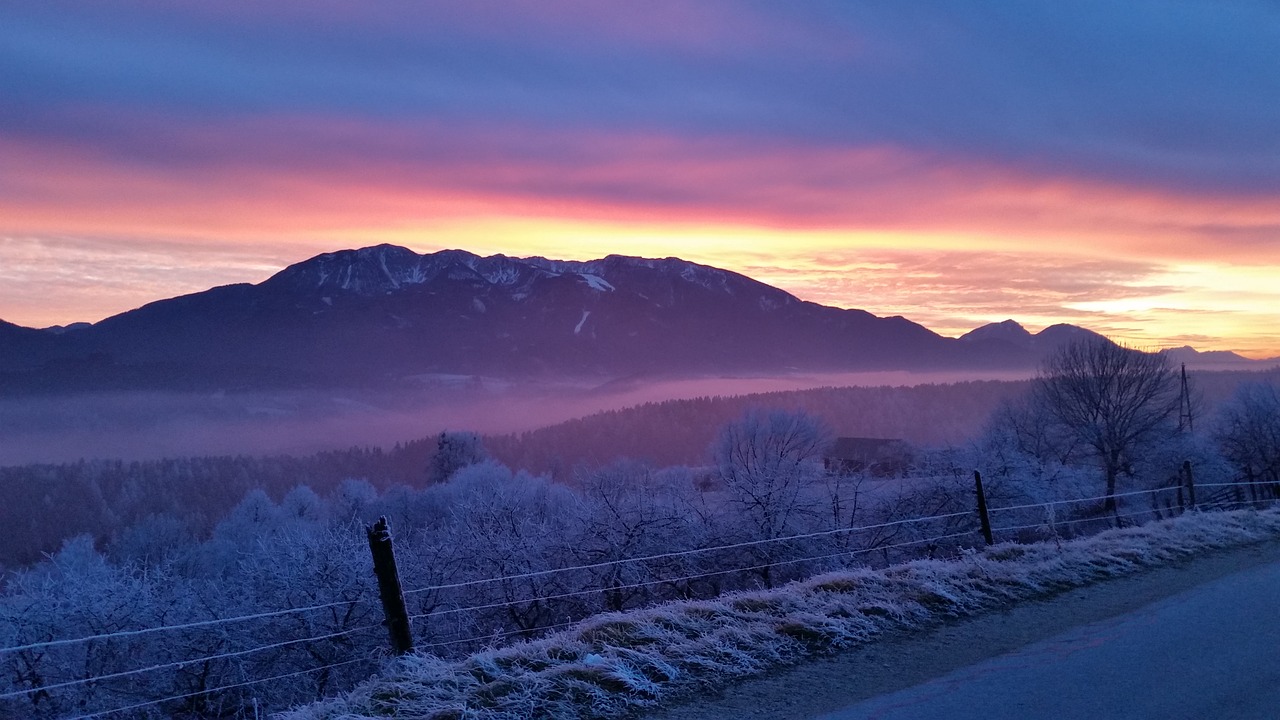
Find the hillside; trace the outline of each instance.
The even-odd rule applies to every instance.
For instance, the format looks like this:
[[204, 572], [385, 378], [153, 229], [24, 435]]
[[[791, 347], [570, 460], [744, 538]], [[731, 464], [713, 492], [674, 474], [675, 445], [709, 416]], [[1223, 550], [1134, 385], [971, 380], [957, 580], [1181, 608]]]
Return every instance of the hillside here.
[[576, 468], [601, 466], [618, 457], [640, 460], [660, 466], [705, 464], [708, 449], [720, 428], [753, 406], [804, 410], [823, 420], [837, 435], [902, 439], [924, 447], [964, 443], [980, 433], [993, 410], [1005, 400], [1020, 396], [1027, 387], [1025, 382], [987, 381], [907, 387], [846, 387], [666, 401], [600, 413], [524, 433], [485, 437], [486, 448], [507, 465], [564, 478]]
[[477, 255], [453, 249], [422, 256], [405, 248], [385, 245], [321, 255], [288, 267], [258, 285], [238, 284], [156, 302], [88, 326], [48, 334], [7, 326], [7, 352], [0, 354], [0, 391], [40, 391], [156, 388], [201, 390], [366, 385], [448, 375], [531, 378], [685, 376], [706, 373], [1026, 367], [1035, 360], [1030, 354], [1000, 343], [962, 342], [938, 335], [907, 319], [819, 305], [735, 273], [674, 258], [650, 259], [613, 255], [589, 262]]

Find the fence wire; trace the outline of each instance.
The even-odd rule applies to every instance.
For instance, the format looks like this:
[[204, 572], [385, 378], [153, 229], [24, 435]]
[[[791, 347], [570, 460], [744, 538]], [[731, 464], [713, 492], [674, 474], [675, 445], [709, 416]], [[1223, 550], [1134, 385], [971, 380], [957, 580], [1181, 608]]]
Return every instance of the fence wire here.
[[[439, 610], [408, 616], [412, 623], [434, 618], [505, 608], [526, 603], [559, 600], [692, 581], [730, 574], [754, 572], [781, 566], [843, 558], [976, 536], [977, 528], [904, 542], [777, 560], [611, 586]], [[842, 535], [975, 515], [972, 510], [903, 519], [897, 521], [740, 542], [471, 580], [424, 586], [403, 592], [405, 596], [437, 591], [470, 588], [498, 582], [546, 577], [569, 572], [596, 570], [630, 563], [643, 563]], [[205, 620], [65, 638], [0, 648], [0, 654], [39, 650], [92, 642], [219, 626], [350, 606], [363, 600], [357, 599]], [[0, 694], [0, 700], [15, 699], [41, 692], [130, 677], [146, 673], [177, 669], [201, 663], [232, 659], [299, 644], [336, 639], [380, 627], [376, 625], [366, 625], [326, 634], [260, 645], [256, 647], [49, 684]], [[169, 696], [74, 717], [86, 720], [135, 711], [167, 702], [182, 700], [310, 674], [375, 659], [370, 656]], [[1142, 516], [1161, 516], [1160, 507], [1094, 516], [991, 528], [993, 533], [1007, 533], [1031, 529], [1050, 530], [1085, 523], [1108, 522]], [[1180, 488], [1168, 487], [1114, 494], [990, 508], [989, 514], [1064, 506], [1174, 492]], [[549, 632], [580, 625], [586, 618], [545, 626], [519, 629], [421, 645], [420, 650], [503, 640], [512, 637]], [[1200, 507], [1219, 510], [1256, 504], [1257, 500], [1243, 499], [1231, 501], [1205, 500]], [[1255, 482], [1197, 484], [1197, 488], [1275, 487], [1275, 483], [1259, 481]]]

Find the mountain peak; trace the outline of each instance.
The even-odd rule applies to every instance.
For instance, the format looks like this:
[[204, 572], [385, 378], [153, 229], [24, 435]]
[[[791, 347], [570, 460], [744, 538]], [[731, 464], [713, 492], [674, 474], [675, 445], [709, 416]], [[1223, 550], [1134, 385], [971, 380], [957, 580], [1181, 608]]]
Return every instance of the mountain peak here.
[[1006, 320], [981, 326], [961, 336], [959, 340], [968, 341], [998, 340], [1012, 343], [1018, 346], [1027, 346], [1033, 341], [1033, 335], [1017, 322], [1011, 319]]
[[1068, 343], [1085, 338], [1107, 338], [1095, 332], [1072, 324], [1062, 323], [1051, 325], [1034, 334], [1012, 319], [984, 325], [962, 336], [960, 340], [973, 343], [995, 342], [1013, 346], [1018, 349], [1041, 357], [1054, 352]]
[[1052, 350], [1073, 341], [1089, 338], [1095, 338], [1108, 339], [1104, 336], [1089, 329], [1066, 323], [1058, 323], [1045, 328], [1034, 336], [1034, 340], [1037, 346], [1045, 350]]
[[382, 295], [429, 283], [441, 277], [454, 280], [476, 281], [507, 286], [519, 280], [518, 261], [499, 255], [484, 258], [464, 250], [448, 249], [425, 255], [401, 246], [382, 244], [375, 246], [325, 253], [288, 267], [267, 280], [263, 285], [284, 287], [296, 291], [347, 294], [366, 296]]
[[649, 284], [658, 277], [668, 284], [666, 296], [678, 285], [690, 289], [697, 287], [718, 295], [747, 296], [762, 307], [776, 308], [798, 303], [798, 299], [786, 292], [733, 272], [672, 257], [657, 259], [612, 254], [600, 259], [583, 261], [555, 260], [542, 257], [517, 258], [500, 254], [484, 257], [462, 250], [450, 249], [422, 255], [402, 246], [383, 245], [325, 253], [290, 266], [268, 279], [263, 285], [289, 292], [325, 297], [348, 295], [368, 297], [393, 294], [440, 281], [468, 283], [480, 288], [491, 287], [515, 296], [526, 295], [535, 281], [567, 276], [598, 292], [612, 292], [622, 284]]
[[[438, 376], [605, 378], [640, 374], [701, 375], [712, 373], [984, 368], [1026, 368], [1067, 340], [1097, 334], [1071, 325], [1054, 325], [1034, 335], [1014, 320], [991, 323], [956, 339], [944, 338], [910, 320], [804, 302], [780, 289], [735, 272], [670, 257], [652, 259], [617, 254], [586, 261], [479, 255], [455, 248], [422, 255], [409, 248], [386, 244], [321, 254], [288, 267], [261, 283], [231, 285], [160, 301], [66, 333], [26, 329], [0, 321], [0, 378], [17, 387], [263, 387], [398, 381]], [[85, 380], [85, 363], [96, 373]]]
[[1231, 351], [1199, 351], [1190, 346], [1185, 346], [1165, 349], [1160, 351], [1174, 363], [1205, 364], [1253, 364], [1255, 361]]

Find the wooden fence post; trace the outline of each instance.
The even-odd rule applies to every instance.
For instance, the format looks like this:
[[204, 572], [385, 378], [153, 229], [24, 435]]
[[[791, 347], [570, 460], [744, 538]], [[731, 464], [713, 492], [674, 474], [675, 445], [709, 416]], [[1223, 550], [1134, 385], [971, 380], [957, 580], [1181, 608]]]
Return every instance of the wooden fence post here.
[[384, 612], [384, 624], [387, 628], [392, 649], [398, 655], [403, 655], [413, 651], [413, 644], [405, 602], [394, 555], [392, 540], [387, 518], [383, 516], [371, 527], [366, 527], [373, 563], [374, 572], [377, 578], [380, 597]]
[[1188, 503], [1191, 510], [1195, 510], [1197, 505], [1196, 500], [1195, 489], [1191, 463], [1188, 460], [1183, 462], [1183, 468], [1186, 484], [1188, 491]]
[[989, 518], [987, 505], [980, 472], [975, 469], [974, 473], [975, 487], [977, 499], [977, 508], [982, 532], [986, 545], [990, 546], [994, 544], [991, 526]]

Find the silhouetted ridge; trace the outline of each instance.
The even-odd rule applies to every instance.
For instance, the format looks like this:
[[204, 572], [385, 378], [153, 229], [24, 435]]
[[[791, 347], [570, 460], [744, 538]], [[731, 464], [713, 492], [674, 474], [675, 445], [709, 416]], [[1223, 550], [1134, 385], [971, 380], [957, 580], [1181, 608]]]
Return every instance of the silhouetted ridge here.
[[[422, 254], [392, 244], [325, 253], [288, 267], [258, 285], [236, 284], [152, 303], [72, 333], [42, 333], [39, 341], [26, 337], [5, 343], [22, 351], [0, 351], [0, 388], [9, 391], [126, 388], [240, 389], [253, 387], [326, 386], [395, 382], [441, 374], [517, 378], [575, 377], [599, 381], [617, 377], [806, 371], [996, 369], [1032, 367], [1046, 348], [1083, 329], [1055, 325], [1033, 337], [1012, 320], [979, 329], [959, 340], [942, 337], [907, 319], [818, 305], [737, 273], [672, 257], [653, 259], [615, 255], [587, 261], [481, 256], [458, 249]], [[10, 326], [0, 332], [16, 338], [23, 329]]]

